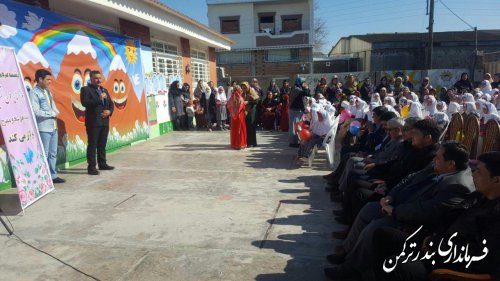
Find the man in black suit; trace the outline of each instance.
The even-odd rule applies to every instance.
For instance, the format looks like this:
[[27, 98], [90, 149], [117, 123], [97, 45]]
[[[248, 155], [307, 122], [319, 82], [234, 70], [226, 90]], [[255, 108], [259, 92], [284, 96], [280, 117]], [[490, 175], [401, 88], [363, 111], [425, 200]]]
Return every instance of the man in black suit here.
[[[101, 86], [102, 80], [101, 73], [98, 71], [91, 71], [90, 76], [91, 84], [81, 89], [81, 103], [86, 108], [85, 115], [85, 123], [88, 141], [87, 150], [88, 174], [91, 175], [98, 175], [99, 173], [96, 168], [96, 164], [98, 164], [100, 170], [112, 170], [115, 168], [108, 165], [106, 161], [106, 146], [109, 129], [109, 119], [113, 112], [114, 104], [107, 90]], [[96, 148], [97, 150], [97, 162], [96, 159]]]
[[450, 220], [456, 214], [455, 207], [461, 203], [474, 188], [471, 169], [467, 166], [469, 153], [462, 144], [455, 142], [449, 142], [442, 144], [433, 161], [433, 167], [426, 168], [404, 179], [385, 197], [378, 202], [369, 203], [363, 207], [352, 226], [346, 239], [336, 254], [327, 257], [328, 261], [339, 266], [325, 269], [326, 275], [332, 279], [353, 277], [359, 274], [374, 274], [366, 271], [371, 267], [373, 247], [373, 234], [375, 230], [382, 227], [405, 228], [417, 228], [421, 225], [428, 227], [434, 227], [443, 221]]

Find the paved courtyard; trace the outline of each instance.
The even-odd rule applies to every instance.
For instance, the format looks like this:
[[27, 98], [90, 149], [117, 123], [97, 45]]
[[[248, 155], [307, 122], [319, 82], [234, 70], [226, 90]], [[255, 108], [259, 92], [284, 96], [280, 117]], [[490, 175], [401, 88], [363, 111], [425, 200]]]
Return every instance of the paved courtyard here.
[[331, 230], [342, 230], [341, 226], [335, 225], [330, 211], [337, 207], [330, 203], [321, 176], [328, 172], [322, 151], [312, 168], [297, 168], [292, 162], [297, 149], [289, 148], [286, 135], [281, 133], [258, 132], [259, 147], [240, 151], [229, 149], [229, 132], [173, 132], [155, 139], [122, 149], [109, 155], [109, 163], [117, 167], [116, 171], [103, 171], [100, 176], [87, 176], [85, 164], [76, 165], [60, 174], [68, 181], [26, 210], [25, 214], [20, 213], [14, 188], [0, 193], [0, 206], [8, 215], [17, 236], [34, 248], [20, 241], [17, 237], [9, 236], [0, 224], [0, 280], [173, 280], [177, 281], [192, 280], [324, 280], [325, 255], [331, 252], [339, 241], [331, 240]]

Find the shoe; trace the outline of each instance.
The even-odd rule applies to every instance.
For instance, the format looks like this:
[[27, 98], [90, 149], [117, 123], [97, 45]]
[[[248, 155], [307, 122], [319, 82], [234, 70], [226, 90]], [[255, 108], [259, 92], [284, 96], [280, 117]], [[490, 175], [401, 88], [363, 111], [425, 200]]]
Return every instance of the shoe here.
[[333, 177], [334, 173], [335, 172], [330, 172], [332, 173], [322, 176], [324, 179], [328, 179], [332, 177]]
[[95, 169], [88, 169], [88, 174], [91, 175], [99, 175], [99, 171], [98, 170], [94, 168]]
[[357, 273], [355, 271], [351, 270], [348, 269], [343, 266], [336, 266], [338, 267], [326, 268], [324, 269], [325, 275], [329, 278], [333, 280], [356, 278], [357, 277]]
[[64, 183], [67, 181], [59, 177], [56, 177], [56, 178], [52, 180], [54, 184], [60, 183]]
[[345, 260], [346, 255], [345, 254], [341, 254], [335, 253], [336, 254], [327, 255], [327, 257], [326, 258], [329, 263], [338, 265], [343, 263]]
[[350, 225], [353, 222], [346, 216], [339, 216], [335, 218], [336, 221], [342, 224]]
[[115, 168], [115, 167], [107, 165], [108, 164], [103, 164], [105, 165], [100, 165], [99, 168], [99, 170], [114, 170]]
[[332, 237], [335, 239], [343, 240], [346, 239], [346, 238], [348, 234], [348, 230], [343, 230], [345, 231], [336, 231], [332, 232]]

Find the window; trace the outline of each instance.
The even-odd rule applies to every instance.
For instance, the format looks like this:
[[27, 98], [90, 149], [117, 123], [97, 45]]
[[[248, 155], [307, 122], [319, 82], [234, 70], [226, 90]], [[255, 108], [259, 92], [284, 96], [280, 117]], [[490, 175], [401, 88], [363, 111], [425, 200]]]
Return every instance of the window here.
[[201, 62], [197, 61], [192, 61], [191, 64], [191, 69], [193, 76], [193, 84], [197, 86], [197, 81], [202, 80], [207, 83], [209, 80], [208, 63]]
[[178, 54], [178, 50], [176, 46], [156, 41], [155, 40], [152, 44], [153, 55], [152, 53], [153, 61], [153, 70], [155, 73], [159, 73], [163, 74], [167, 77], [171, 75], [178, 75], [182, 76], [181, 58]]
[[251, 52], [219, 52], [221, 53], [217, 53], [217, 63], [220, 64], [244, 64], [251, 63], [252, 59], [252, 57]]
[[258, 14], [259, 20], [259, 32], [264, 32], [272, 34], [275, 34], [275, 19], [274, 21], [275, 16], [275, 12], [271, 12], [273, 13], [260, 13]]
[[299, 59], [299, 49], [276, 49], [272, 50], [267, 50], [265, 53], [265, 61], [268, 62], [279, 62], [294, 61], [298, 61]]
[[232, 17], [220, 17], [220, 25], [221, 33], [226, 34], [236, 34], [240, 33], [240, 29], [239, 16], [234, 16]]
[[282, 20], [282, 32], [291, 32], [299, 30], [302, 30], [301, 21], [302, 15], [283, 15], [281, 16]]
[[192, 49], [191, 52], [191, 70], [193, 77], [193, 83], [195, 87], [197, 85], [197, 81], [201, 79], [205, 82], [209, 82], [209, 70], [207, 58], [207, 53], [199, 50]]

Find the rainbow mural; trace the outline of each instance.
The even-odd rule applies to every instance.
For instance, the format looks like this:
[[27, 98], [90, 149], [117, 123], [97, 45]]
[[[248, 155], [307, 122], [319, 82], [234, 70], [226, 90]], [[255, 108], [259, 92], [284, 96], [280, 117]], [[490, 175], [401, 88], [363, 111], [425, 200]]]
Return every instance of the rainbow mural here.
[[38, 47], [43, 55], [60, 44], [70, 42], [77, 32], [83, 32], [87, 35], [91, 42], [92, 46], [100, 50], [110, 62], [117, 53], [115, 48], [101, 32], [83, 23], [64, 22], [62, 23], [58, 23], [48, 27], [34, 34], [30, 40], [38, 46]]

